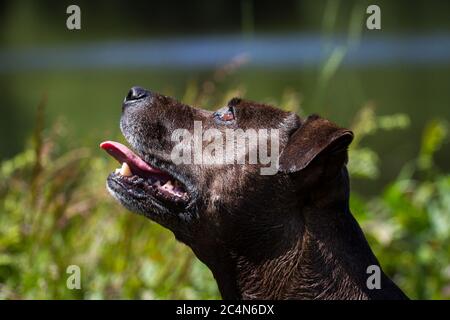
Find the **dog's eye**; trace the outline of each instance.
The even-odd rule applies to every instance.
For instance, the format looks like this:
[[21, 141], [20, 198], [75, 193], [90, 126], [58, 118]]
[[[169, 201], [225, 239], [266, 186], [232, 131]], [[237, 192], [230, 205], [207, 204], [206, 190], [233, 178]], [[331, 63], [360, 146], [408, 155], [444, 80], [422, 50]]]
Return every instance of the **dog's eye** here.
[[232, 107], [223, 107], [215, 112], [213, 115], [215, 120], [222, 123], [232, 123], [235, 119], [235, 115], [234, 108]]

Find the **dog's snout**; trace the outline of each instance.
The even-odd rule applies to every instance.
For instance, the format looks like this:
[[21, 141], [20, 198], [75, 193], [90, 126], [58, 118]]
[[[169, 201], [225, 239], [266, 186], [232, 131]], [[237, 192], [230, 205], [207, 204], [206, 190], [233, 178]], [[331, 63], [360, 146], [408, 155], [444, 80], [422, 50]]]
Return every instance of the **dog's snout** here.
[[129, 91], [126, 97], [124, 102], [128, 102], [133, 101], [140, 100], [149, 96], [149, 92], [146, 90], [140, 87], [136, 86], [133, 86]]

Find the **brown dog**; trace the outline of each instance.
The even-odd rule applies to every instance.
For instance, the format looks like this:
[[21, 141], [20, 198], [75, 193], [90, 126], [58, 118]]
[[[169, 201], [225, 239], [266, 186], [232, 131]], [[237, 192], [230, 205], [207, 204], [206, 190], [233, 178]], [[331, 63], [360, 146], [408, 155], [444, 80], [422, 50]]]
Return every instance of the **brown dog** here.
[[[170, 98], [134, 86], [125, 99], [120, 126], [126, 139], [135, 152], [116, 142], [106, 141], [100, 146], [125, 165], [107, 178], [107, 186], [112, 195], [129, 210], [143, 214], [172, 231], [177, 239], [187, 244], [212, 271], [224, 299], [407, 299], [404, 293], [379, 269], [379, 285], [373, 288], [368, 287], [368, 266], [380, 266], [349, 209], [349, 180], [346, 168], [348, 146], [353, 138], [353, 133], [317, 116], [312, 116], [302, 120], [297, 115], [265, 105], [234, 98], [225, 107], [214, 113], [186, 105]], [[175, 164], [172, 156], [178, 142], [173, 140], [172, 133], [181, 128], [191, 133], [195, 130], [195, 121], [201, 122], [203, 130], [214, 129], [224, 133], [228, 129], [256, 130], [265, 129], [277, 130], [280, 154], [277, 158], [277, 173], [263, 176], [260, 170], [265, 165], [256, 163], [250, 164], [226, 163], [209, 165], [183, 163]], [[206, 141], [200, 141], [202, 148]]]

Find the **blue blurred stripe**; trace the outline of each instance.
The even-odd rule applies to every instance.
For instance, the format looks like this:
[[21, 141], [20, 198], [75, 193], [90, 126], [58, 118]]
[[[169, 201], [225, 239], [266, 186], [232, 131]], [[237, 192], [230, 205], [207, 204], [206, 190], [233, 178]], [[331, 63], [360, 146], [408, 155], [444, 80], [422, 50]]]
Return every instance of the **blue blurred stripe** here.
[[[0, 50], [0, 73], [25, 70], [94, 69], [133, 68], [165, 68], [190, 69], [213, 68], [227, 63], [237, 56], [244, 54], [249, 58], [247, 66], [258, 68], [305, 68], [318, 65], [328, 57], [334, 48], [347, 45], [347, 39], [343, 37], [324, 38], [313, 34], [290, 34], [286, 35], [257, 35], [247, 38], [240, 35], [201, 37], [170, 38], [157, 40], [102, 42], [69, 46]], [[450, 34], [445, 33], [408, 36], [384, 35], [380, 32], [376, 35], [365, 34], [358, 44], [350, 44], [343, 62], [344, 67], [362, 67], [400, 65], [425, 65], [448, 64], [450, 60]]]

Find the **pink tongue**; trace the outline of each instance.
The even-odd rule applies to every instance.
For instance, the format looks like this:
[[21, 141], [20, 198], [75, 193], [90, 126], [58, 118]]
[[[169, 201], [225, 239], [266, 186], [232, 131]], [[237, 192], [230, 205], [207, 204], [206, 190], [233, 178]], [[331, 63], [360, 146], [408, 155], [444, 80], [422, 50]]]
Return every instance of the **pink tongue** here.
[[104, 149], [120, 163], [126, 162], [130, 166], [131, 170], [134, 174], [141, 174], [145, 175], [145, 173], [166, 175], [165, 173], [157, 169], [152, 167], [145, 162], [126, 146], [120, 143], [112, 141], [105, 141], [100, 144], [100, 148]]

